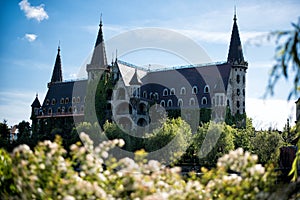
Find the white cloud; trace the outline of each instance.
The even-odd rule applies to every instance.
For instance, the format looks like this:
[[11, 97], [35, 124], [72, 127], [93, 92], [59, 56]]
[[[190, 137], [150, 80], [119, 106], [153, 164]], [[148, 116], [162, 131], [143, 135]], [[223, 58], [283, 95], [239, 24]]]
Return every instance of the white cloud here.
[[292, 101], [270, 99], [262, 100], [264, 99], [247, 98], [246, 101], [246, 110], [247, 116], [253, 119], [253, 124], [257, 130], [261, 129], [266, 130], [271, 127], [275, 129], [282, 130], [288, 119], [290, 120], [290, 124], [294, 126], [295, 116], [295, 103]]
[[45, 19], [48, 19], [49, 17], [47, 13], [44, 9], [44, 5], [42, 4], [38, 6], [31, 6], [29, 2], [26, 0], [22, 0], [19, 4], [21, 10], [23, 10], [25, 14], [28, 19], [35, 19], [39, 22]]
[[34, 34], [25, 34], [25, 39], [26, 39], [30, 42], [31, 42], [35, 41], [38, 36]]

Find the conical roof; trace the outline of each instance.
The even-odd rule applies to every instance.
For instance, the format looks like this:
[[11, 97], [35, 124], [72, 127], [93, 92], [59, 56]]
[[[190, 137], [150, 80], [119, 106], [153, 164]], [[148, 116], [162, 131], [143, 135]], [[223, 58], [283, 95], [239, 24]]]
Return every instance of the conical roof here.
[[142, 85], [142, 84], [138, 77], [137, 73], [137, 69], [135, 69], [135, 73], [133, 74], [132, 78], [129, 83], [131, 85]]
[[239, 30], [238, 30], [236, 14], [235, 13], [233, 21], [234, 20], [232, 31], [231, 38], [228, 55], [227, 62], [230, 63], [236, 63], [238, 64], [244, 62], [244, 60], [242, 48], [241, 42], [239, 34]]
[[40, 102], [38, 98], [38, 94], [37, 94], [35, 99], [31, 105], [31, 107], [38, 108], [42, 107], [41, 106]]
[[61, 62], [60, 51], [60, 47], [59, 45], [54, 67], [52, 74], [51, 83], [60, 82], [62, 82], [63, 79], [62, 74], [62, 67]]

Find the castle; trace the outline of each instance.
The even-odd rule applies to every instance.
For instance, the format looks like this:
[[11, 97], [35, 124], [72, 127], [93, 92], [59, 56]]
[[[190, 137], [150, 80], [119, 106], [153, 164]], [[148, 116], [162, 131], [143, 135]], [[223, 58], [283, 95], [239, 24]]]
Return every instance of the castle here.
[[[63, 81], [62, 68], [60, 53], [60, 46], [58, 49], [51, 80], [48, 84], [48, 91], [41, 105], [37, 96], [31, 106], [32, 110], [31, 118], [35, 129], [41, 130], [46, 126], [56, 127], [58, 122], [63, 123], [87, 121], [87, 115], [95, 115], [99, 121], [109, 120], [121, 124], [123, 128], [130, 130], [136, 127], [145, 127], [154, 121], [152, 111], [161, 109], [168, 114], [179, 112], [184, 119], [188, 120], [195, 117], [185, 110], [209, 110], [210, 118], [216, 121], [223, 121], [227, 111], [233, 116], [245, 114], [245, 99], [246, 73], [248, 64], [244, 59], [237, 22], [236, 14], [234, 14], [232, 31], [227, 61], [216, 64], [213, 63], [205, 65], [192, 65], [175, 68], [166, 69], [150, 70], [142, 67], [138, 67], [123, 61], [116, 59], [109, 65], [106, 57], [105, 44], [103, 39], [102, 20], [100, 20], [99, 30], [90, 63], [86, 67], [88, 77], [86, 80], [70, 81]], [[92, 92], [88, 92], [89, 85], [95, 81], [99, 84]], [[99, 95], [99, 85], [102, 82], [102, 88]]]

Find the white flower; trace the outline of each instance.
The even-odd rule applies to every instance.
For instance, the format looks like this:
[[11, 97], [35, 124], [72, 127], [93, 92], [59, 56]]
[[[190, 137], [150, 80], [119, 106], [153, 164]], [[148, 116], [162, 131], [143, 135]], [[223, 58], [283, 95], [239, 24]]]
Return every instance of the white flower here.
[[75, 200], [75, 197], [68, 195], [64, 197], [63, 200]]

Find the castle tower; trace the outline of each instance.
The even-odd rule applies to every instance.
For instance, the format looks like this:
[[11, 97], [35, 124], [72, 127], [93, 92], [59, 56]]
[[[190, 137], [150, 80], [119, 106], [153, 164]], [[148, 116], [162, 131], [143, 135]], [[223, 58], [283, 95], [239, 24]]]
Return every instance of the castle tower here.
[[130, 85], [130, 97], [132, 97], [139, 98], [140, 96], [140, 88], [142, 84], [138, 77], [137, 73], [137, 69], [135, 69], [135, 72], [132, 77], [129, 83]]
[[244, 60], [241, 42], [238, 28], [237, 23], [236, 12], [233, 19], [234, 20], [231, 37], [227, 61], [232, 67], [231, 71], [229, 84], [227, 94], [227, 104], [231, 111], [231, 115], [241, 114], [245, 114], [245, 98], [246, 76], [246, 71], [248, 67], [248, 63]]
[[86, 70], [88, 74], [88, 81], [94, 80], [96, 77], [100, 77], [107, 68], [108, 67], [106, 55], [104, 42], [102, 28], [102, 16], [100, 19], [99, 29], [97, 38], [93, 52], [92, 58], [90, 64], [87, 65]]
[[51, 81], [48, 84], [48, 89], [52, 84], [56, 83], [64, 81], [63, 80], [62, 73], [62, 69], [60, 53], [60, 46], [58, 46], [58, 50], [56, 58], [54, 67], [53, 69]]
[[37, 130], [37, 122], [38, 122], [36, 117], [39, 115], [39, 111], [41, 107], [41, 106], [40, 102], [38, 98], [38, 94], [36, 94], [36, 98], [35, 99], [31, 105], [31, 115], [30, 119], [32, 120], [32, 131], [35, 133]]

